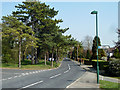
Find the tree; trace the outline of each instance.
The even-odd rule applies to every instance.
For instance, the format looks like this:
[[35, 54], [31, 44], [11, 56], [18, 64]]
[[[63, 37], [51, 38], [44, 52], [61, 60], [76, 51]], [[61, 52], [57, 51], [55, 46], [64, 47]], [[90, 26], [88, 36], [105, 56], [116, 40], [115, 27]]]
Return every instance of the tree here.
[[[9, 16], [5, 17], [5, 15], [2, 19], [3, 21], [3, 25], [2, 23], [3, 29], [3, 33], [2, 34], [3, 38], [7, 37], [7, 38], [11, 37], [11, 40], [13, 40], [17, 42], [18, 44], [18, 46], [19, 50], [18, 48], [19, 54], [19, 64], [18, 65], [20, 69], [21, 65], [21, 50], [22, 42], [26, 41], [27, 39], [31, 40], [31, 41], [31, 45], [35, 47], [36, 45], [36, 41], [37, 39], [31, 35], [34, 34], [34, 33], [30, 27], [26, 26], [21, 22], [17, 20], [17, 19], [12, 16]], [[26, 44], [29, 46], [30, 44]], [[32, 42], [33, 41], [35, 42]]]
[[[97, 59], [97, 36], [95, 36], [93, 41], [92, 52], [92, 59]], [[103, 49], [99, 49], [98, 52], [98, 58], [101, 59], [101, 57], [105, 56], [105, 53]], [[98, 46], [101, 46], [100, 39], [98, 36]]]
[[85, 38], [83, 42], [83, 46], [85, 50], [91, 50], [92, 48], [92, 41], [93, 41], [92, 37], [87, 35], [86, 37], [85, 35]]
[[89, 59], [90, 59], [91, 56], [90, 51], [88, 48], [86, 55], [86, 58]]
[[117, 47], [114, 51], [113, 57], [114, 56], [116, 58], [120, 58], [120, 53], [118, 48]]
[[[62, 20], [58, 20], [54, 19], [56, 20], [51, 19], [55, 17], [54, 16], [58, 14], [58, 11], [55, 11], [54, 8], [50, 8], [50, 6], [45, 4], [46, 3], [36, 2], [23, 2], [23, 4], [18, 4], [18, 6], [16, 6], [17, 10], [16, 12], [13, 12], [13, 14], [16, 18], [17, 16], [17, 19], [22, 21], [23, 22], [28, 26], [31, 26], [33, 31], [34, 31], [35, 35], [34, 33], [35, 37], [39, 38], [38, 44], [36, 44], [40, 47], [42, 46], [40, 45], [44, 46], [45, 60], [45, 66], [46, 64], [46, 53], [47, 53], [49, 49], [48, 45], [49, 46], [47, 42], [51, 42], [50, 41], [49, 39], [51, 35], [52, 37], [52, 34], [54, 30], [54, 29], [59, 22], [62, 22]], [[38, 52], [40, 49], [41, 48], [36, 48], [38, 49], [35, 49], [35, 52], [37, 55], [36, 50]], [[33, 65], [34, 63], [34, 59], [32, 59]]]

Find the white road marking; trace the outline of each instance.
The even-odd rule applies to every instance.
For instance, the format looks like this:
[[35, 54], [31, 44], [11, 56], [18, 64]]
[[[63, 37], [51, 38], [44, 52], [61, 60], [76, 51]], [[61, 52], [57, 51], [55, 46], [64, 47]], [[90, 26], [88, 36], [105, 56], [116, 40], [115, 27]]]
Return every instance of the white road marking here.
[[29, 75], [29, 73], [25, 73], [25, 75]]
[[25, 76], [25, 73], [22, 73], [23, 76]]
[[17, 76], [19, 77], [23, 76], [21, 75]]
[[66, 73], [71, 69], [69, 63], [68, 66], [68, 70], [63, 73]]
[[29, 72], [29, 74], [32, 74], [32, 72]]
[[38, 73], [38, 71], [35, 72]]
[[50, 77], [50, 79], [54, 78], [61, 75], [61, 73]]
[[71, 69], [69, 64], [68, 63], [69, 71]]
[[8, 80], [6, 79], [1, 79], [4, 80]]
[[27, 88], [34, 85], [42, 83], [44, 81], [38, 81], [38, 82], [28, 85], [24, 87], [21, 88]]
[[34, 73], [36, 72], [31, 72]]
[[66, 73], [70, 70], [68, 70], [63, 73]]
[[14, 78], [15, 78], [19, 76], [14, 76]]
[[12, 77], [7, 78], [10, 79], [12, 79]]

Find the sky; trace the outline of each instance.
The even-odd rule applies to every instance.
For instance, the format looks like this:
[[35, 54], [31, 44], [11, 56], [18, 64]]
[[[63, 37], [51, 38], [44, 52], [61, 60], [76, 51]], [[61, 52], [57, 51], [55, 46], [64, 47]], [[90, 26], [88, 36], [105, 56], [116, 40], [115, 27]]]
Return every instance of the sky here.
[[[116, 34], [118, 27], [118, 2], [46, 2], [47, 5], [51, 5], [49, 6], [52, 7], [56, 8], [54, 9], [59, 11], [57, 16], [54, 17], [57, 19], [61, 19], [64, 21], [60, 24], [61, 28], [65, 28], [69, 27], [69, 29], [65, 34], [65, 35], [69, 35], [71, 34], [76, 40], [83, 41], [85, 37], [86, 36], [88, 35], [94, 38], [95, 34], [96, 36], [95, 19], [95, 15], [89, 14], [92, 12], [90, 11], [97, 10], [98, 12], [98, 34], [100, 38], [101, 42], [101, 45], [110, 45], [112, 48], [114, 45], [113, 41], [117, 41], [118, 39], [117, 32]], [[0, 15], [0, 19], [3, 16], [9, 15], [14, 11], [16, 10], [14, 6], [22, 2], [2, 2], [2, 14]]]

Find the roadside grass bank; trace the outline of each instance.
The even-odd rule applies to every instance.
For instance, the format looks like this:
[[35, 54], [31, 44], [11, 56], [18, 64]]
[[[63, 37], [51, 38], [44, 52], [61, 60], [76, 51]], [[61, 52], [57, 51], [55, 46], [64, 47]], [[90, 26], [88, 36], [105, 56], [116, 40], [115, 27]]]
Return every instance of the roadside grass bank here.
[[116, 83], [108, 81], [102, 80], [100, 80], [100, 88], [107, 88], [105, 89], [110, 88], [115, 89], [120, 88], [120, 83]]
[[112, 77], [110, 78], [120, 79], [120, 77]]
[[47, 65], [46, 66], [44, 60], [39, 60], [39, 63], [32, 65], [31, 64], [31, 60], [27, 60], [27, 59], [21, 62], [21, 68], [18, 67], [18, 64], [8, 63], [2, 63], [0, 66], [1, 68], [5, 68], [8, 69], [6, 68], [13, 69], [21, 69], [34, 70], [40, 70], [49, 69], [53, 69], [59, 67], [61, 63], [60, 62], [56, 63], [54, 60], [53, 64], [53, 68], [51, 65], [51, 62], [49, 61], [46, 62]]

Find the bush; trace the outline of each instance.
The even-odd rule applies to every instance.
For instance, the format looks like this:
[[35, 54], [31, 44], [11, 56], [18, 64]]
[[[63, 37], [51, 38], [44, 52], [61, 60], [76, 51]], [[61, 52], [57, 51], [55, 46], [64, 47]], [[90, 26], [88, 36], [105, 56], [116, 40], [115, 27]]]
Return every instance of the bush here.
[[85, 65], [92, 65], [92, 63], [89, 59], [85, 59], [84, 62]]
[[[99, 70], [105, 70], [108, 65], [109, 62], [102, 60], [98, 60], [99, 66]], [[92, 65], [96, 70], [97, 68], [97, 60], [92, 60]]]
[[116, 76], [120, 76], [120, 60], [113, 60], [109, 61], [109, 65], [108, 68], [110, 74]]

